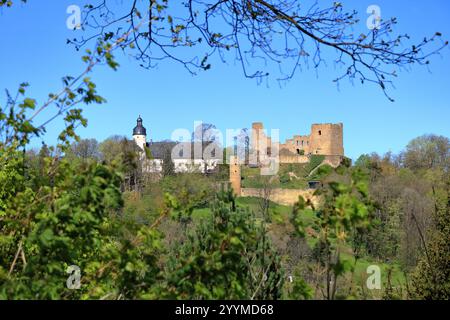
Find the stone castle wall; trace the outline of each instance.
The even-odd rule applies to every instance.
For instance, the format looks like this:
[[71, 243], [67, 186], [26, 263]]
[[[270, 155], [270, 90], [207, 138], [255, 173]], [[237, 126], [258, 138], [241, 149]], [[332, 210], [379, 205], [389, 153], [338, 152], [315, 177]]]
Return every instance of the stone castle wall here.
[[[277, 188], [270, 190], [269, 199], [274, 202], [283, 205], [291, 206], [295, 204], [298, 200], [299, 196], [302, 196], [305, 200], [310, 199], [314, 205], [317, 205], [319, 200], [314, 194], [313, 196], [314, 190], [309, 189], [305, 190], [295, 189], [285, 189]], [[260, 198], [264, 196], [264, 190], [255, 188], [241, 188], [241, 197], [256, 197]]]
[[302, 164], [307, 163], [310, 161], [308, 156], [303, 155], [297, 155], [293, 154], [295, 155], [279, 155], [279, 162], [282, 163], [297, 163]]

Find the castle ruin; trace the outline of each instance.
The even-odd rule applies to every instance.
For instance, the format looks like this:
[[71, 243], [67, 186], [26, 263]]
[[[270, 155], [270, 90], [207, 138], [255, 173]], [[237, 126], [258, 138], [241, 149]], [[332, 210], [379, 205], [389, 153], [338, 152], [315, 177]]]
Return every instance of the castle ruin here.
[[343, 136], [343, 123], [331, 124], [332, 123], [321, 124], [312, 124], [309, 135], [295, 135], [287, 140], [283, 143], [272, 141], [272, 137], [267, 135], [261, 122], [256, 122], [252, 124], [251, 142], [249, 148], [246, 152], [245, 159], [250, 159], [250, 161], [243, 161], [236, 156], [230, 157], [230, 182], [235, 194], [239, 196], [245, 191], [241, 187], [240, 164], [261, 166], [275, 160], [279, 164], [296, 164], [309, 163], [312, 156], [317, 155], [323, 156], [323, 160], [322, 164], [327, 164], [333, 167], [338, 167], [341, 163], [344, 157]]
[[252, 123], [251, 152], [256, 158], [256, 163], [260, 163], [274, 154], [274, 150], [279, 152], [279, 163], [308, 163], [310, 155], [323, 155], [328, 163], [336, 168], [344, 156], [343, 137], [343, 123], [333, 124], [329, 123], [325, 124], [315, 124], [311, 125], [311, 130], [309, 135], [296, 135], [282, 143], [272, 142], [272, 138], [266, 135], [263, 124], [259, 122]]
[[[278, 142], [278, 137], [268, 136], [261, 121], [252, 124], [251, 136], [246, 134], [243, 153], [238, 152], [237, 137], [235, 137], [234, 153], [228, 158], [229, 170], [229, 182], [237, 196], [250, 192], [241, 187], [241, 166], [261, 167], [261, 173], [271, 165], [276, 164], [274, 171], [263, 174], [272, 175], [277, 174], [278, 164], [305, 164], [310, 162], [313, 156], [323, 156], [322, 164], [327, 164], [333, 167], [339, 166], [344, 158], [343, 135], [343, 123], [312, 124], [308, 135], [297, 134], [288, 139], [284, 143]], [[137, 120], [137, 124], [133, 131], [133, 139], [142, 151], [147, 148], [153, 158], [144, 161], [145, 171], [150, 172], [161, 172], [164, 159], [164, 153], [171, 152], [171, 160], [174, 164], [175, 172], [195, 172], [212, 173], [222, 161], [222, 154], [219, 153], [209, 159], [190, 152], [196, 149], [200, 143], [202, 151], [204, 146], [203, 142], [176, 142], [171, 141], [161, 142], [147, 142], [147, 131], [143, 124], [143, 119], [139, 116]], [[208, 144], [213, 146], [215, 151], [222, 150], [223, 146], [219, 143]], [[281, 198], [285, 192], [279, 191]], [[145, 159], [144, 152], [140, 155]]]

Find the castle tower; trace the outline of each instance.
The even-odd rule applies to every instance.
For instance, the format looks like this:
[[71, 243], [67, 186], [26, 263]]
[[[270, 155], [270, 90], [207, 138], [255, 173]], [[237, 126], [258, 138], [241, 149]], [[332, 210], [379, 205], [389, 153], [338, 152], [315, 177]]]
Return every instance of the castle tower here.
[[230, 158], [230, 162], [229, 169], [230, 167], [229, 177], [232, 189], [233, 189], [235, 195], [240, 196], [241, 194], [241, 175], [239, 159], [237, 156], [231, 156]]
[[344, 156], [343, 137], [343, 126], [342, 122], [337, 124], [313, 124], [311, 127], [310, 141], [309, 146], [309, 150], [311, 154], [329, 155], [336, 156]]
[[137, 124], [135, 128], [133, 130], [133, 138], [136, 144], [143, 150], [144, 150], [144, 146], [146, 145], [146, 128], [142, 125], [143, 121], [140, 115], [137, 120]]
[[251, 162], [255, 164], [260, 164], [264, 157], [265, 152], [264, 154], [263, 150], [264, 148], [263, 144], [263, 139], [267, 139], [265, 135], [263, 130], [264, 130], [263, 124], [260, 122], [255, 122], [252, 124], [251, 141], [251, 146], [252, 158]]

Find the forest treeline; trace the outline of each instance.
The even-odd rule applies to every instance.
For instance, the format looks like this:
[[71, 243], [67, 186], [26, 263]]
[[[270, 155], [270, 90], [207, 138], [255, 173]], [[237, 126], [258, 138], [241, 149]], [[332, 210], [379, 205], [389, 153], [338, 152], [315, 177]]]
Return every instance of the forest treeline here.
[[[134, 143], [122, 137], [113, 137], [100, 143], [93, 139], [81, 140], [61, 149], [44, 145], [38, 150], [2, 149], [0, 173], [0, 298], [7, 299], [344, 299], [350, 298], [419, 299], [448, 299], [450, 294], [450, 216], [449, 139], [441, 136], [427, 135], [412, 140], [400, 154], [373, 154], [360, 156], [352, 165], [346, 163], [325, 175], [322, 188], [315, 191], [324, 201], [317, 207], [302, 199], [283, 216], [278, 217], [276, 205], [265, 199], [253, 200], [253, 206], [245, 205], [245, 199], [236, 199], [226, 183], [226, 168], [214, 174], [176, 173], [168, 165], [161, 175], [141, 172], [141, 159]], [[383, 269], [383, 286], [375, 295], [354, 280], [358, 260], [398, 267], [394, 277], [392, 268]], [[75, 290], [68, 288], [68, 267], [74, 265], [81, 269], [80, 288]]]

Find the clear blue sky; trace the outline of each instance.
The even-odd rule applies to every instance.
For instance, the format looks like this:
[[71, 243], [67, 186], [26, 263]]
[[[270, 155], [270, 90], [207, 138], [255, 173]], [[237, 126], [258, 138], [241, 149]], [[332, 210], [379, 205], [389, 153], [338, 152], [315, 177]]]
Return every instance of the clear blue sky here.
[[[87, 105], [85, 113], [89, 121], [89, 126], [78, 131], [83, 138], [95, 138], [100, 141], [114, 134], [130, 136], [137, 116], [141, 114], [151, 140], [169, 139], [173, 129], [182, 128], [192, 129], [195, 119], [215, 124], [219, 129], [249, 127], [254, 120], [263, 122], [266, 128], [279, 128], [282, 140], [295, 134], [308, 134], [312, 123], [344, 122], [344, 143], [346, 154], [353, 158], [373, 151], [381, 153], [389, 151], [398, 152], [413, 138], [423, 134], [433, 133], [450, 137], [450, 49], [443, 50], [442, 57], [435, 57], [432, 62], [431, 71], [419, 66], [410, 71], [401, 73], [391, 94], [397, 102], [392, 103], [387, 100], [378, 87], [371, 85], [362, 86], [344, 81], [338, 90], [331, 80], [337, 75], [333, 67], [321, 68], [317, 76], [314, 70], [305, 70], [281, 88], [275, 81], [260, 86], [253, 80], [244, 78], [240, 68], [232, 60], [228, 65], [214, 64], [211, 70], [193, 77], [178, 64], [166, 63], [153, 70], [144, 70], [128, 57], [119, 58], [121, 66], [117, 72], [105, 67], [98, 68], [91, 78], [98, 84], [99, 93], [109, 101], [105, 105]], [[28, 81], [31, 85], [28, 95], [41, 101], [51, 92], [55, 92], [61, 88], [61, 77], [67, 74], [77, 75], [84, 66], [73, 47], [66, 45], [66, 39], [78, 31], [71, 31], [66, 28], [66, 8], [71, 4], [83, 5], [85, 1], [42, 0], [36, 1], [30, 0], [28, 4], [0, 10], [0, 103], [4, 106], [5, 98], [3, 88], [15, 90], [20, 82]], [[371, 3], [381, 6], [383, 17], [397, 16], [399, 21], [395, 31], [409, 33], [417, 40], [441, 30], [445, 39], [450, 39], [450, 2], [445, 0], [417, 1], [356, 0], [343, 2], [346, 7], [358, 10], [364, 25], [367, 18], [366, 9]], [[62, 120], [58, 119], [49, 126], [44, 137], [33, 141], [33, 146], [39, 146], [42, 139], [49, 144], [55, 144], [57, 134], [62, 129]]]

